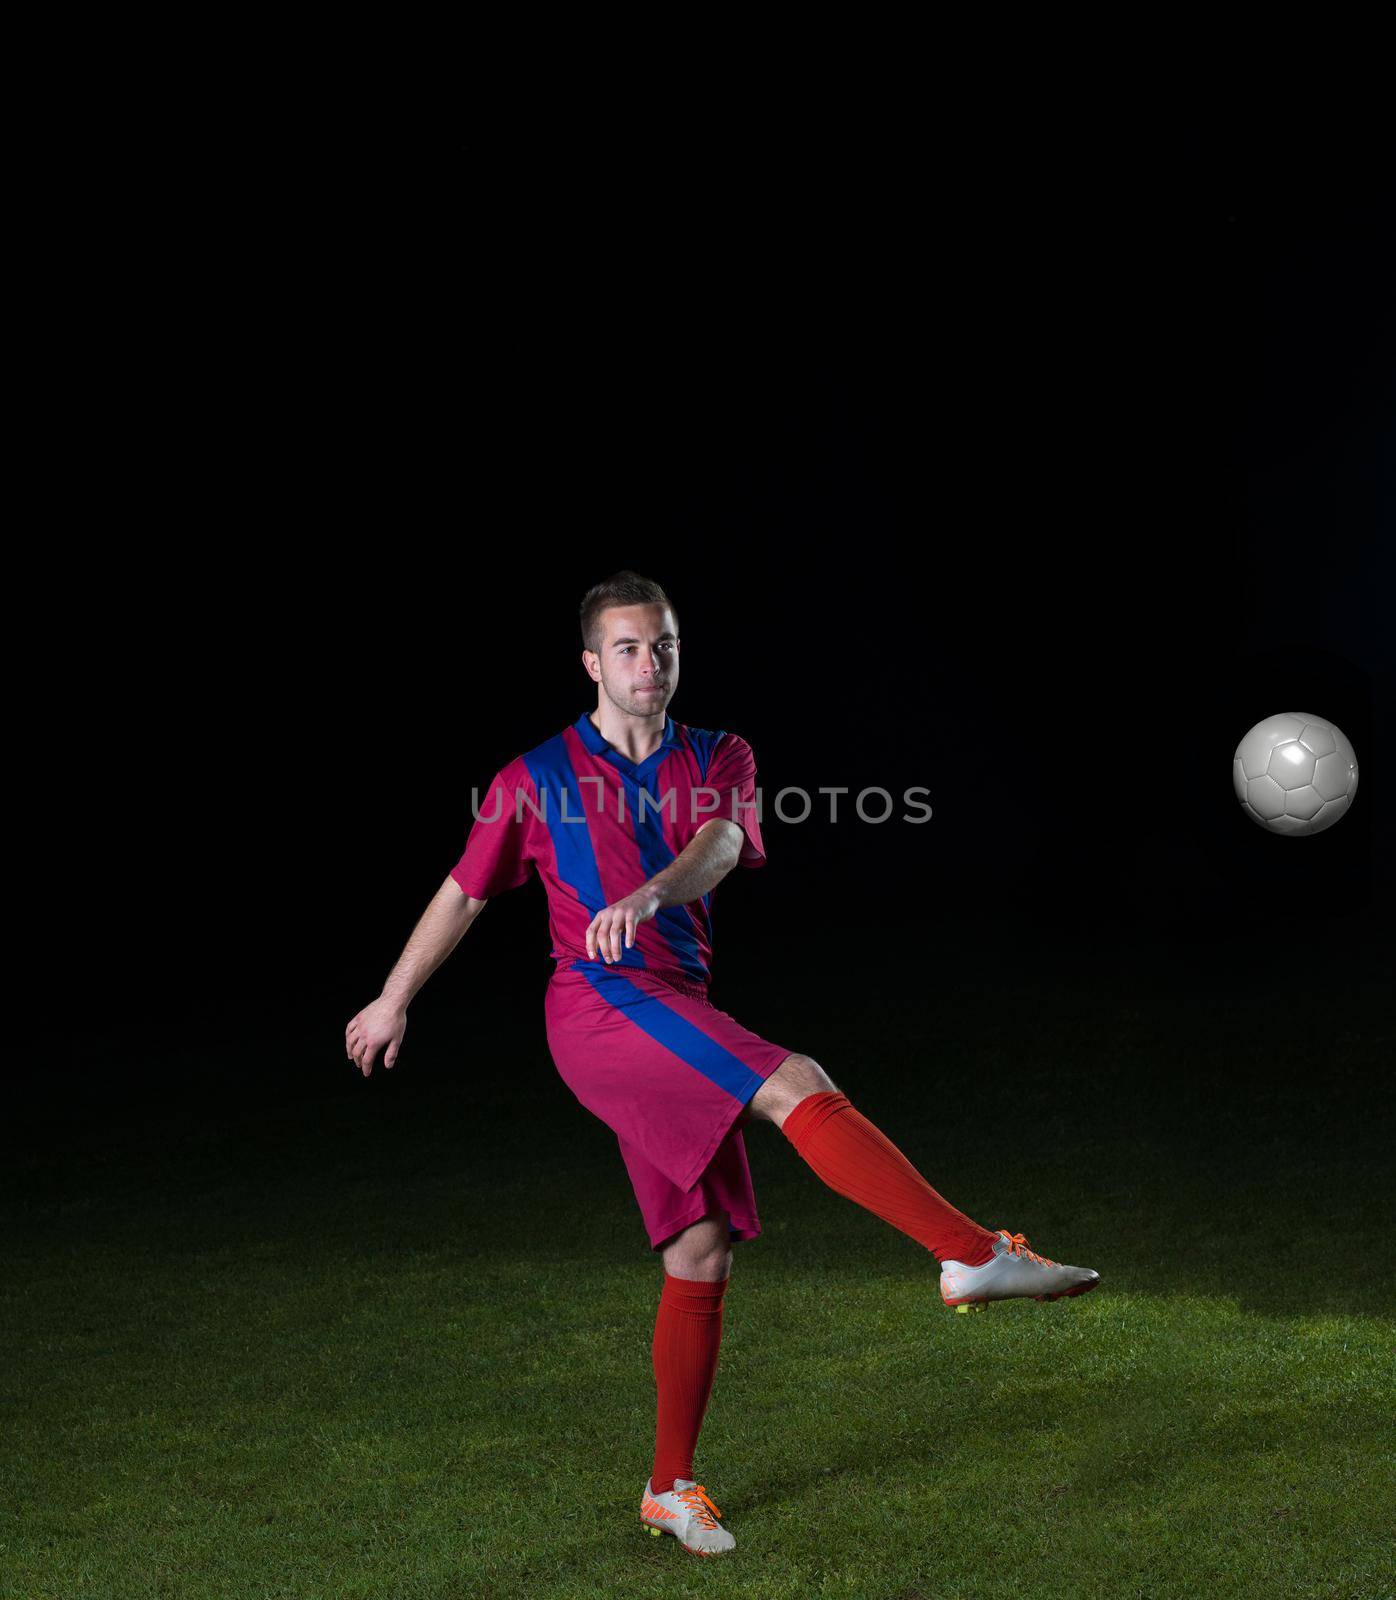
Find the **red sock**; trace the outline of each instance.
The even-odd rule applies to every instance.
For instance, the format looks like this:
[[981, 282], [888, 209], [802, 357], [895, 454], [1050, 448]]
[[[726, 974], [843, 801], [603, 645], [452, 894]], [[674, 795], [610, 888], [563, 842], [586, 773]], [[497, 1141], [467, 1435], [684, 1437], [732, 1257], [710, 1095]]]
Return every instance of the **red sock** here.
[[711, 1282], [682, 1279], [665, 1273], [656, 1320], [652, 1350], [657, 1392], [656, 1446], [651, 1484], [655, 1493], [671, 1489], [676, 1478], [693, 1478], [693, 1456], [716, 1371], [722, 1326], [723, 1298], [728, 1279]]
[[975, 1267], [991, 1259], [995, 1232], [985, 1229], [949, 1204], [917, 1171], [900, 1151], [838, 1091], [822, 1091], [805, 1096], [788, 1114], [781, 1129], [802, 1158], [827, 1185], [917, 1241], [941, 1262], [952, 1259]]

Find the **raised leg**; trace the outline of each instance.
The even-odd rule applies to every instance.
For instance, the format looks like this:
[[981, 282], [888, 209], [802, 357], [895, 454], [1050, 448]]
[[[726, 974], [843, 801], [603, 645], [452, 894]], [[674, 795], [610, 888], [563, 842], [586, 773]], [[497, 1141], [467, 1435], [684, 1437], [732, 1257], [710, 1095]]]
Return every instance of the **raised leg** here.
[[950, 1259], [975, 1267], [991, 1259], [995, 1235], [948, 1203], [915, 1168], [905, 1155], [840, 1092], [816, 1061], [804, 1055], [792, 1054], [766, 1080], [748, 1102], [753, 1115], [774, 1122], [798, 1153], [826, 1185], [914, 1239], [943, 1263]]
[[786, 1117], [798, 1102], [811, 1094], [822, 1092], [838, 1093], [837, 1087], [815, 1060], [803, 1054], [790, 1054], [765, 1081], [748, 1102], [748, 1109], [753, 1117], [771, 1121], [779, 1128], [783, 1128]]

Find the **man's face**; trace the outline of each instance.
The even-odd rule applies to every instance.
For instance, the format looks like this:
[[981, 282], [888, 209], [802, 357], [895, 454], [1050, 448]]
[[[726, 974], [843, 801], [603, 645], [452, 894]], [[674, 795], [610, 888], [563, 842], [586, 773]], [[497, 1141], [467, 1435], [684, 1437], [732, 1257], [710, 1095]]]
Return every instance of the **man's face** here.
[[635, 715], [654, 716], [667, 707], [679, 678], [679, 643], [672, 614], [666, 605], [649, 604], [606, 609], [599, 617], [602, 639], [599, 653], [584, 652], [584, 662], [594, 679], [599, 679], [605, 695], [617, 709]]

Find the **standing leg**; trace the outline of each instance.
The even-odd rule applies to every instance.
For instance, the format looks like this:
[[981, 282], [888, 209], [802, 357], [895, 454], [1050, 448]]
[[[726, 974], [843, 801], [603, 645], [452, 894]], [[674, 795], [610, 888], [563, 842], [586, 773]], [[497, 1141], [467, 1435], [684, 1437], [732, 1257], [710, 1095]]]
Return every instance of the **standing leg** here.
[[657, 1493], [672, 1489], [677, 1479], [692, 1479], [694, 1451], [714, 1380], [722, 1331], [723, 1298], [731, 1268], [728, 1214], [718, 1210], [691, 1224], [662, 1247], [664, 1276], [652, 1347], [657, 1396], [656, 1441], [651, 1489]]
[[948, 1203], [884, 1134], [853, 1107], [812, 1058], [793, 1053], [768, 1077], [749, 1102], [752, 1114], [775, 1122], [809, 1166], [829, 1186], [920, 1243], [940, 1261], [954, 1260], [974, 1267], [993, 1259], [996, 1233], [980, 1226]]

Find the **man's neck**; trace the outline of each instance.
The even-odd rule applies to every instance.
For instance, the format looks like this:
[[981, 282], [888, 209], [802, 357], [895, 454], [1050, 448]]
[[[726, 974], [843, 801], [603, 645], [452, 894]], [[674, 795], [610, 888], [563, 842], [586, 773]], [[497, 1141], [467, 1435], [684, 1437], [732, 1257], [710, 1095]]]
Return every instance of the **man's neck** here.
[[635, 765], [639, 765], [659, 748], [665, 738], [666, 714], [661, 712], [652, 717], [628, 716], [608, 704], [589, 714], [589, 719], [603, 737], [617, 752]]

